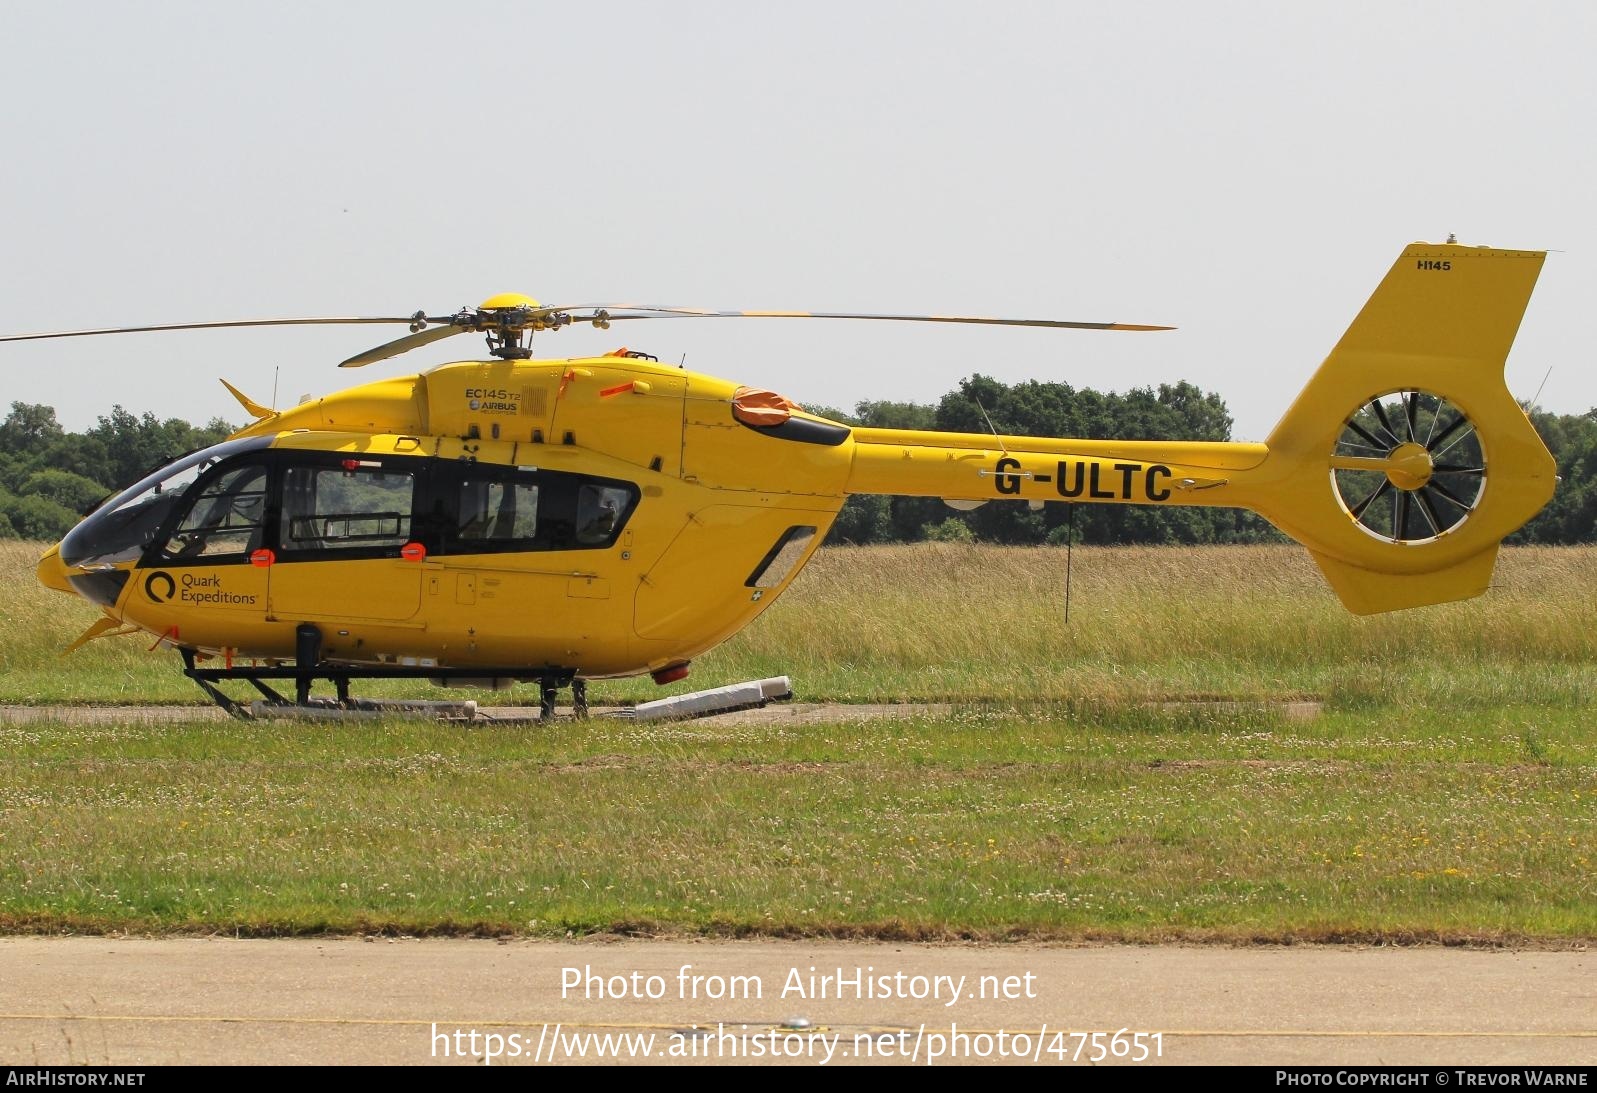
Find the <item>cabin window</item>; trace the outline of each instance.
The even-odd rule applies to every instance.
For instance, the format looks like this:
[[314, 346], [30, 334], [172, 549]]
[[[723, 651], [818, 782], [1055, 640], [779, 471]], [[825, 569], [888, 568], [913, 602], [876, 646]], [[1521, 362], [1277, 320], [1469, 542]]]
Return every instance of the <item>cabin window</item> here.
[[775, 543], [752, 573], [745, 583], [747, 587], [766, 589], [778, 587], [791, 575], [806, 553], [817, 531], [816, 526], [791, 526]]
[[285, 551], [368, 550], [384, 553], [410, 542], [414, 492], [414, 474], [387, 469], [379, 461], [347, 459], [334, 466], [289, 466], [284, 475], [281, 545]]
[[579, 487], [577, 500], [576, 537], [579, 544], [586, 546], [602, 546], [613, 541], [632, 499], [632, 490], [617, 487], [593, 484], [584, 484]]
[[184, 497], [186, 509], [166, 537], [161, 553], [163, 562], [238, 560], [263, 544], [269, 469], [264, 464], [247, 463], [226, 470], [199, 484]]
[[639, 489], [626, 481], [594, 478], [538, 468], [438, 464], [431, 489], [438, 505], [436, 519], [442, 524], [444, 553], [502, 553], [606, 548], [614, 544], [639, 499]]
[[521, 543], [521, 549], [529, 549], [538, 532], [539, 483], [534, 479], [502, 480], [469, 474], [460, 481], [453, 539], [468, 548], [509, 549]]

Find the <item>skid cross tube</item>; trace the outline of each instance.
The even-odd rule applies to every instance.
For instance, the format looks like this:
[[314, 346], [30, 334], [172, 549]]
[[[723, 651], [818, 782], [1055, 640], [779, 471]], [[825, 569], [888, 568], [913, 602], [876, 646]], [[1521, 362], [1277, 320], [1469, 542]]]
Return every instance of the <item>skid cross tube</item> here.
[[[531, 669], [525, 667], [456, 668], [401, 665], [349, 665], [322, 663], [307, 667], [283, 664], [200, 667], [195, 650], [182, 648], [183, 674], [195, 682], [216, 704], [232, 716], [244, 720], [251, 719], [248, 708], [227, 695], [216, 684], [229, 681], [241, 681], [252, 685], [272, 706], [309, 707], [309, 687], [315, 680], [326, 680], [334, 686], [341, 706], [351, 706], [350, 684], [353, 679], [465, 679], [508, 678], [520, 683], [536, 683], [540, 686], [541, 708], [546, 718], [553, 716], [554, 699], [561, 687], [572, 687], [578, 716], [586, 714], [586, 681], [576, 679], [576, 669], [561, 668]], [[266, 681], [294, 681], [297, 701], [287, 699]]]

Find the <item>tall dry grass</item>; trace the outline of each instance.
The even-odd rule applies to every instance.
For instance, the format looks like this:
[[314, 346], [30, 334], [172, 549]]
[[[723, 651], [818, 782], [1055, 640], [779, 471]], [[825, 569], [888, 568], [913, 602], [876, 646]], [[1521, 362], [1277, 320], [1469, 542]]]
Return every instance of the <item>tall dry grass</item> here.
[[1472, 601], [1370, 617], [1352, 616], [1339, 605], [1305, 552], [1293, 546], [1162, 548], [1077, 548], [1072, 561], [1070, 621], [1064, 622], [1064, 549], [930, 544], [825, 550], [767, 617], [725, 646], [725, 665], [734, 672], [783, 667], [819, 693], [856, 698], [1136, 699], [1199, 696], [1270, 697], [1309, 695], [1351, 703], [1427, 703], [1443, 698], [1475, 704], [1515, 701], [1586, 702], [1597, 677], [1597, 602], [1588, 592], [1597, 576], [1597, 548], [1523, 548], [1504, 551], [1491, 592]]
[[[1131, 701], [1196, 697], [1264, 698], [1310, 696], [1343, 705], [1494, 705], [1523, 702], [1586, 705], [1597, 681], [1597, 547], [1505, 549], [1490, 593], [1472, 601], [1370, 617], [1351, 616], [1340, 606], [1303, 550], [1288, 546], [1075, 549], [1069, 623], [1064, 622], [1065, 549], [931, 544], [823, 549], [778, 602], [744, 632], [701, 660], [681, 690], [777, 674], [791, 675], [801, 698], [851, 700]], [[82, 701], [104, 703], [200, 699], [169, 652], [149, 653], [147, 636], [101, 640], [63, 660], [59, 652], [98, 616], [94, 607], [38, 586], [32, 571], [41, 546], [0, 542], [0, 702]], [[652, 684], [637, 682], [595, 684], [597, 701], [656, 697]]]

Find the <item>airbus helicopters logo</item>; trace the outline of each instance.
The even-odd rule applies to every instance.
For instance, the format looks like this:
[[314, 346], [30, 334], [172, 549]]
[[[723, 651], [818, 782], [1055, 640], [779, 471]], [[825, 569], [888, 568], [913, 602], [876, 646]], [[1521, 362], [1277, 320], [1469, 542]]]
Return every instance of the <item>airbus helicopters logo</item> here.
[[467, 388], [465, 392], [470, 410], [487, 413], [501, 413], [514, 414], [520, 411], [519, 393], [502, 388]]

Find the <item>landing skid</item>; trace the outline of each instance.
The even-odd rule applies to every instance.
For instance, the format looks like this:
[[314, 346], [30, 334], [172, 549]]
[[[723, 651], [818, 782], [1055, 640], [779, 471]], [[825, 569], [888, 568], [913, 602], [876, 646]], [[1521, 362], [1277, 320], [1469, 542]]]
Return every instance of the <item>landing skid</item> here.
[[[585, 720], [589, 713], [585, 680], [576, 678], [574, 670], [564, 669], [529, 673], [526, 668], [449, 668], [390, 665], [372, 666], [317, 664], [308, 667], [299, 665], [200, 667], [194, 650], [180, 649], [184, 664], [184, 675], [194, 681], [211, 700], [236, 719], [249, 720], [300, 715], [312, 718], [357, 718], [399, 713], [422, 713], [448, 720], [475, 720], [478, 716], [476, 702], [458, 701], [361, 699], [350, 696], [351, 681], [368, 679], [480, 680], [494, 678], [538, 683], [540, 691], [539, 722], [553, 721], [560, 689], [570, 687], [574, 717]], [[236, 700], [219, 688], [218, 683], [241, 680], [255, 688], [263, 698], [246, 704]], [[337, 698], [312, 697], [311, 688], [318, 680], [332, 684]], [[272, 686], [292, 681], [295, 696], [291, 700]]]

